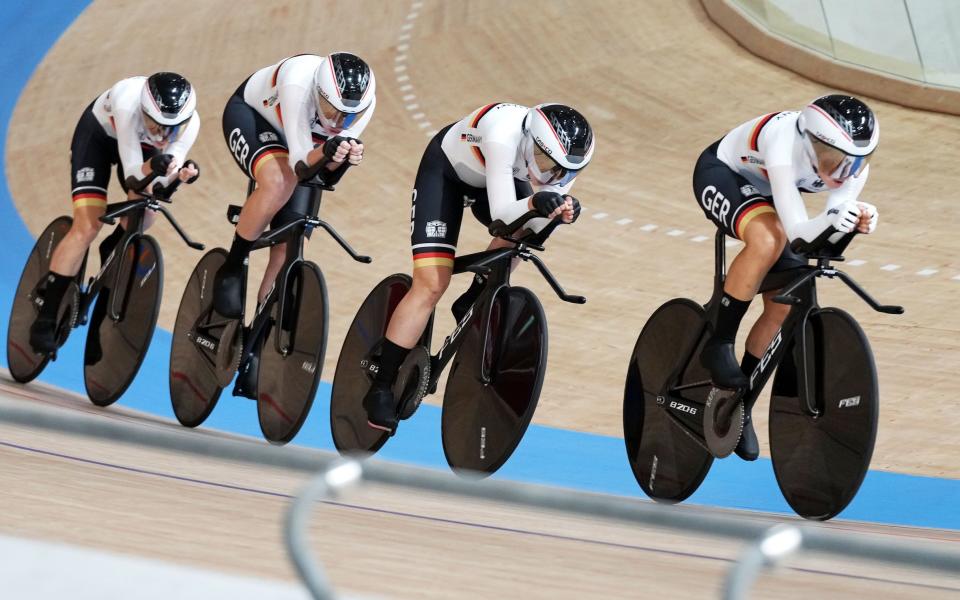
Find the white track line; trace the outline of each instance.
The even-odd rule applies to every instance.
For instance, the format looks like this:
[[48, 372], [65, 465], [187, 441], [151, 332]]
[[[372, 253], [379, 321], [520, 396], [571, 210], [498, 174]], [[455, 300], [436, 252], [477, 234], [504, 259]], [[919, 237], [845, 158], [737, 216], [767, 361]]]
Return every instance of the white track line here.
[[930, 267], [922, 269], [916, 272], [916, 276], [917, 275], [925, 277], [928, 277], [935, 274], [939, 272], [937, 269], [929, 268]]
[[433, 137], [436, 133], [429, 121], [427, 121], [423, 112], [414, 112], [420, 110], [420, 104], [413, 101], [417, 98], [413, 92], [414, 86], [409, 81], [409, 77], [406, 73], [407, 67], [406, 63], [409, 57], [407, 53], [410, 49], [411, 32], [417, 19], [424, 4], [421, 0], [416, 0], [410, 4], [410, 9], [405, 17], [398, 38], [397, 53], [394, 59], [397, 64], [394, 69], [397, 74], [397, 82], [401, 84], [400, 91], [405, 93], [402, 100], [406, 103], [405, 108], [421, 130], [425, 130], [428, 137]]
[[900, 265], [894, 264], [886, 264], [881, 267], [881, 271], [882, 270], [890, 272], [898, 270], [901, 268]]
[[594, 220], [595, 219], [602, 219], [607, 218], [608, 214], [604, 212], [599, 212], [593, 215]]
[[860, 259], [852, 259], [852, 260], [846, 262], [849, 266], [855, 266], [853, 267], [860, 266], [866, 264], [867, 261]]

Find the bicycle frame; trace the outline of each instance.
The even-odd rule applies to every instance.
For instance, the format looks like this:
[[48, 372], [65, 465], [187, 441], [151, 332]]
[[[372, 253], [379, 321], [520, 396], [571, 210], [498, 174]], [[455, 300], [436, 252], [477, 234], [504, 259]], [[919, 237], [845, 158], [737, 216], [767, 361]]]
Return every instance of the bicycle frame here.
[[[836, 231], [827, 230], [818, 242], [808, 245], [800, 244], [795, 250], [808, 252], [807, 259], [817, 261], [816, 266], [808, 265], [779, 273], [768, 274], [768, 278], [780, 279], [793, 273], [794, 279], [781, 289], [781, 293], [773, 298], [775, 302], [791, 305], [791, 310], [769, 344], [749, 378], [749, 386], [742, 396], [745, 403], [753, 402], [763, 389], [774, 370], [781, 362], [792, 342], [797, 341], [796, 355], [801, 358], [797, 365], [797, 378], [800, 409], [815, 418], [823, 408], [816, 405], [816, 395], [809, 377], [806, 326], [810, 313], [819, 308], [815, 281], [817, 277], [838, 278], [845, 283], [873, 309], [883, 313], [898, 314], [904, 312], [901, 306], [881, 305], [847, 275], [831, 266], [831, 261], [844, 261], [840, 253], [849, 244], [854, 234], [848, 234], [835, 244], [825, 244], [826, 239]], [[725, 234], [719, 230], [715, 237], [715, 273], [713, 294], [705, 309], [705, 313], [700, 332], [682, 354], [685, 358], [671, 374], [661, 396], [676, 397], [677, 392], [692, 389], [713, 386], [709, 380], [677, 386], [676, 382], [692, 360], [696, 360], [695, 352], [708, 329], [709, 324], [716, 321], [726, 275]], [[817, 245], [824, 246], [825, 254], [810, 253]], [[668, 415], [676, 422], [680, 419], [668, 411]]]
[[[373, 260], [368, 256], [359, 255], [336, 231], [331, 225], [317, 218], [324, 189], [333, 191], [333, 187], [318, 181], [302, 182], [296, 187], [287, 204], [287, 210], [300, 214], [297, 218], [263, 235], [254, 243], [252, 250], [259, 249], [285, 243], [286, 247], [285, 259], [278, 275], [279, 287], [276, 281], [265, 299], [258, 307], [248, 329], [250, 334], [244, 344], [242, 356], [248, 356], [264, 330], [274, 303], [281, 302], [277, 322], [284, 323], [285, 312], [289, 307], [287, 292], [290, 278], [298, 264], [304, 262], [303, 253], [304, 243], [316, 227], [324, 229], [355, 261], [369, 263]], [[286, 338], [282, 335], [275, 336], [275, 350], [283, 356], [287, 356], [294, 344], [296, 327], [292, 326]], [[240, 207], [230, 207], [227, 218], [234, 223], [239, 221]], [[248, 197], [255, 187], [255, 182], [251, 180], [248, 187]], [[248, 278], [245, 268], [244, 281]]]
[[[533, 262], [550, 286], [563, 301], [574, 303], [585, 303], [586, 299], [582, 296], [568, 295], [540, 258], [531, 250], [545, 250], [540, 244], [559, 222], [553, 222], [540, 234], [527, 239], [516, 239], [502, 235], [495, 236], [515, 244], [511, 247], [489, 250], [457, 257], [454, 262], [454, 274], [469, 272], [487, 275], [487, 282], [478, 299], [474, 302], [435, 355], [431, 356], [431, 372], [429, 389], [434, 389], [444, 369], [458, 350], [463, 340], [462, 334], [476, 318], [482, 318], [481, 324], [483, 336], [480, 373], [482, 382], [487, 385], [492, 381], [486, 368], [487, 337], [490, 333], [490, 322], [492, 306], [495, 295], [502, 287], [509, 287], [513, 258]], [[530, 218], [528, 214], [506, 227], [499, 220], [490, 226], [491, 234], [504, 233], [508, 230], [515, 231]]]
[[[145, 210], [150, 210], [161, 213], [165, 217], [188, 246], [194, 249], [203, 250], [205, 245], [194, 241], [188, 236], [175, 219], [160, 202], [171, 202], [170, 197], [179, 185], [180, 179], [166, 188], [156, 189], [153, 194], [145, 195], [139, 199], [110, 204], [107, 208], [107, 212], [98, 219], [105, 224], [114, 225], [119, 217], [126, 216], [127, 224], [124, 234], [104, 262], [97, 274], [91, 277], [84, 289], [80, 289], [80, 298], [78, 310], [79, 317], [77, 325], [85, 324], [89, 307], [105, 285], [106, 275], [112, 271], [111, 289], [118, 293], [112, 294], [107, 316], [114, 321], [123, 320], [127, 307], [127, 300], [129, 296], [129, 286], [133, 284], [132, 278], [121, 288], [119, 261], [125, 254], [133, 239], [143, 235]], [[140, 259], [137, 251], [133, 258], [134, 265]], [[153, 181], [153, 176], [145, 182]]]

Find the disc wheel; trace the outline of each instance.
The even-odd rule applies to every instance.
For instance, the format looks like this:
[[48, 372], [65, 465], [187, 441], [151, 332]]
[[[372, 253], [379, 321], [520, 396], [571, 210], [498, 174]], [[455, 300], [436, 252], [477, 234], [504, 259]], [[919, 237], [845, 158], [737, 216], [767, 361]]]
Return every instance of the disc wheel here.
[[[332, 387], [330, 414], [331, 431], [334, 443], [341, 454], [365, 454], [377, 452], [389, 438], [389, 434], [368, 425], [366, 412], [362, 406], [362, 399], [369, 389], [373, 375], [369, 369], [379, 356], [379, 346], [394, 311], [412, 285], [411, 276], [404, 274], [392, 274], [377, 284], [364, 300], [357, 312], [346, 335], [338, 360]], [[430, 325], [420, 341], [429, 340]]]
[[324, 279], [318, 266], [307, 261], [293, 263], [286, 278], [285, 293], [281, 293], [278, 302], [273, 303], [271, 318], [260, 355], [257, 391], [259, 424], [264, 437], [272, 443], [281, 444], [289, 442], [301, 428], [310, 411], [320, 379], [326, 347], [327, 331], [327, 294]]
[[169, 383], [173, 412], [180, 423], [188, 427], [197, 427], [210, 415], [218, 400], [222, 389], [218, 380], [217, 356], [220, 338], [232, 321], [218, 314], [212, 309], [214, 275], [226, 260], [227, 251], [220, 247], [209, 251], [201, 258], [188, 279], [179, 307], [174, 329], [171, 349]]
[[521, 287], [502, 287], [497, 291], [491, 304], [488, 331], [483, 331], [483, 319], [473, 319], [453, 362], [444, 395], [442, 418], [442, 436], [444, 452], [448, 463], [455, 470], [466, 469], [491, 475], [507, 461], [521, 441], [538, 403], [547, 361], [547, 323], [541, 304], [533, 292]]
[[[667, 503], [682, 502], [699, 487], [712, 465], [713, 457], [691, 432], [697, 426], [711, 386], [705, 385], [670, 394], [666, 388], [671, 378], [693, 345], [697, 344], [692, 356], [678, 376], [675, 386], [710, 381], [710, 375], [696, 359], [700, 351], [704, 309], [689, 299], [674, 299], [661, 306], [648, 320], [639, 336], [629, 363], [624, 393], [623, 422], [627, 456], [635, 478], [645, 493], [655, 500]], [[686, 428], [677, 422], [689, 418]]]
[[163, 282], [163, 261], [159, 244], [151, 236], [138, 236], [131, 239], [119, 261], [118, 271], [111, 269], [104, 282], [109, 286], [116, 284], [119, 289], [102, 288], [95, 304], [87, 332], [84, 360], [84, 380], [88, 396], [95, 405], [108, 406], [120, 397], [134, 379], [150, 346], [159, 312]]
[[[879, 407], [877, 373], [869, 342], [859, 325], [848, 313], [833, 307], [812, 312], [805, 327], [806, 355], [801, 354], [801, 347], [797, 339], [791, 342], [775, 376], [771, 403], [769, 433], [772, 459], [777, 482], [786, 500], [797, 514], [807, 519], [826, 520], [838, 515], [855, 496], [868, 470], [877, 433]], [[809, 410], [801, 392], [806, 387], [816, 412]]]
[[[38, 314], [34, 296], [44, 275], [48, 272], [53, 251], [69, 230], [72, 224], [72, 217], [61, 216], [50, 223], [40, 235], [30, 253], [24, 266], [13, 300], [7, 333], [7, 362], [12, 377], [17, 381], [23, 383], [29, 382], [38, 376], [49, 362], [50, 356], [34, 353], [29, 341], [31, 326]], [[61, 303], [60, 317], [61, 343], [70, 329], [63, 330], [64, 325], [71, 327], [75, 321], [76, 304], [77, 286], [71, 286]], [[83, 276], [83, 267], [75, 280], [79, 282]]]

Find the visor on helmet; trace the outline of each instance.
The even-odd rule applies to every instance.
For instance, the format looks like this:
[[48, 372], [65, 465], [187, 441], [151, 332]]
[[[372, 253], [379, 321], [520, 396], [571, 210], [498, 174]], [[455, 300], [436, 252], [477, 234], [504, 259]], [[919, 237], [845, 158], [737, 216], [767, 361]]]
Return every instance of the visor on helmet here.
[[856, 156], [850, 155], [826, 143], [807, 132], [804, 136], [804, 142], [808, 155], [813, 163], [816, 171], [821, 176], [825, 175], [837, 181], [842, 181], [852, 176], [857, 178], [869, 163], [873, 153], [863, 156]]
[[526, 159], [527, 164], [533, 178], [541, 185], [548, 185], [563, 186], [572, 181], [579, 171], [567, 169], [559, 165], [536, 143], [533, 142], [529, 144]]
[[317, 94], [318, 102], [317, 112], [320, 119], [321, 124], [328, 129], [343, 130], [350, 128], [353, 125], [365, 114], [369, 107], [354, 113], [348, 113], [340, 111], [321, 95]]
[[[164, 125], [157, 122], [147, 113], [143, 112], [144, 123], [149, 136], [157, 141], [171, 141], [175, 139], [179, 133], [181, 129], [185, 127], [189, 122], [190, 118], [176, 125]], [[152, 134], [151, 129], [158, 131], [159, 134]]]

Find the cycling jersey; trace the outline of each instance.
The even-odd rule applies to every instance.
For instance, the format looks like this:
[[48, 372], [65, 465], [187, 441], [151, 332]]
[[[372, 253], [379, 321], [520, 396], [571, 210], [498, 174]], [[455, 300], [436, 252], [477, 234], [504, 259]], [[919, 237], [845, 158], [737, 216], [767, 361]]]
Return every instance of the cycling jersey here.
[[[520, 149], [520, 143], [523, 135], [522, 123], [529, 109], [520, 105], [508, 103], [494, 103], [478, 108], [469, 115], [451, 126], [442, 139], [441, 147], [459, 179], [468, 186], [486, 189], [491, 219], [510, 223], [528, 211], [528, 197], [517, 198], [515, 180], [530, 181], [527, 165]], [[573, 180], [563, 186], [548, 185], [537, 186], [540, 191], [553, 191], [563, 194], [569, 193], [573, 185]], [[539, 233], [550, 221], [544, 218], [536, 218], [528, 222], [524, 227]]]
[[319, 143], [337, 135], [352, 138], [359, 138], [372, 117], [376, 104], [375, 96], [369, 107], [350, 127], [342, 131], [336, 131], [323, 127], [319, 121], [314, 93], [314, 78], [317, 67], [322, 63], [324, 57], [306, 54], [287, 58], [275, 64], [256, 71], [246, 82], [243, 92], [243, 100], [269, 123], [283, 138], [280, 142], [287, 147], [289, 164], [294, 170], [298, 162], [307, 163], [307, 154]]
[[[733, 171], [747, 180], [760, 195], [773, 198], [773, 204], [790, 240], [802, 239], [810, 243], [830, 226], [828, 210], [848, 201], [856, 201], [869, 176], [869, 165], [858, 176], [849, 178], [837, 189], [829, 190], [817, 174], [803, 148], [802, 134], [797, 127], [797, 119], [800, 113], [796, 111], [787, 111], [760, 116], [740, 125], [729, 132], [720, 142], [715, 155]], [[812, 193], [829, 191], [825, 210], [814, 218], [809, 218], [800, 191]], [[743, 196], [751, 196], [748, 190]]]
[[[92, 112], [108, 137], [116, 139], [120, 162], [123, 172], [128, 176], [134, 176], [138, 181], [143, 179], [142, 167], [144, 162], [144, 146], [155, 149], [163, 153], [173, 155], [178, 164], [182, 166], [186, 159], [187, 154], [197, 138], [200, 126], [199, 113], [195, 112], [187, 124], [178, 131], [175, 140], [158, 141], [149, 136], [144, 123], [140, 102], [142, 90], [147, 78], [143, 76], [135, 76], [120, 81], [99, 96], [93, 103]], [[168, 177], [161, 177], [157, 179], [163, 186], [168, 184]]]

